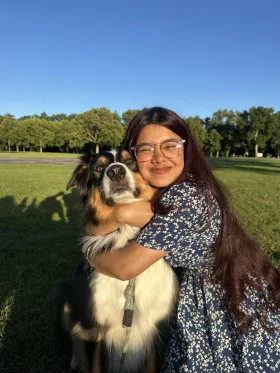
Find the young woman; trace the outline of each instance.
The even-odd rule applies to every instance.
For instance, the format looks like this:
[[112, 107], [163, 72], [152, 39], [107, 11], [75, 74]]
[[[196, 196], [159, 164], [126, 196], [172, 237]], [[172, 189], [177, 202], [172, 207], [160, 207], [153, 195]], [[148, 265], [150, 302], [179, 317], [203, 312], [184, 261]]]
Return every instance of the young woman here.
[[133, 118], [127, 130], [124, 144], [136, 158], [142, 176], [150, 184], [158, 188], [158, 192], [152, 204], [142, 201], [132, 205], [124, 205], [117, 209], [115, 215], [107, 225], [97, 227], [95, 233], [108, 233], [116, 229], [122, 224], [129, 224], [143, 228], [135, 241], [123, 248], [103, 255], [91, 264], [101, 273], [123, 280], [134, 278], [162, 257], [173, 267], [181, 267], [183, 272], [176, 318], [176, 322], [172, 326], [171, 337], [162, 372], [215, 372], [219, 373], [240, 372], [280, 372], [280, 274], [269, 262], [258, 245], [245, 231], [239, 223], [221, 186], [215, 178], [203, 153], [196, 143], [185, 121], [172, 111], [157, 106], [139, 113]]

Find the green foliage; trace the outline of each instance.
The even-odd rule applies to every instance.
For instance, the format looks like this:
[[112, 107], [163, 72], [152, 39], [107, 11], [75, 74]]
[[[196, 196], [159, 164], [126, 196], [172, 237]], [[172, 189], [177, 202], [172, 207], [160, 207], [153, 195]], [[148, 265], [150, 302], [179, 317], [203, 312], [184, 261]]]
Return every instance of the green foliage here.
[[122, 121], [125, 126], [129, 126], [128, 125], [132, 119], [140, 110], [134, 109], [130, 109], [122, 113]]
[[93, 108], [93, 109], [79, 115], [77, 119], [81, 124], [86, 141], [95, 143], [98, 146], [104, 146], [112, 148], [120, 145], [124, 135], [124, 128], [120, 121], [120, 117], [115, 113], [110, 112], [108, 109], [104, 108], [97, 109]]
[[205, 146], [204, 148], [206, 152], [206, 154], [212, 157], [213, 153], [219, 154], [218, 153], [221, 148], [221, 141], [222, 137], [219, 132], [218, 133], [215, 129], [211, 129], [207, 134], [205, 142]]
[[17, 128], [17, 120], [12, 117], [12, 116], [7, 114], [1, 122], [0, 125], [0, 137], [2, 141], [2, 143], [6, 145], [8, 149], [9, 150], [10, 150], [12, 145], [15, 145], [17, 134], [16, 136], [17, 131], [16, 126]]
[[274, 109], [272, 108], [265, 108], [260, 106], [258, 107], [252, 107], [249, 111], [249, 121], [248, 132], [247, 136], [249, 143], [255, 146], [255, 151], [257, 154], [259, 145], [262, 149], [264, 147], [268, 139], [268, 135], [270, 131], [271, 124], [271, 119]]
[[[15, 119], [11, 113], [0, 116], [0, 150], [52, 150], [63, 152], [79, 152], [89, 143], [95, 144], [97, 153], [100, 148], [110, 149], [120, 145], [124, 135], [125, 129], [131, 120], [140, 110], [136, 109], [128, 109], [121, 115], [104, 108], [94, 108], [83, 113], [67, 115], [63, 113], [50, 115], [44, 112]], [[198, 116], [185, 118], [196, 140], [208, 155], [222, 155], [227, 157], [233, 155], [255, 155], [259, 152], [268, 153], [276, 157], [280, 157], [280, 112], [274, 112], [274, 108], [266, 108], [260, 105], [241, 112], [224, 109], [219, 109], [210, 117], [203, 119]]]
[[190, 117], [186, 118], [186, 121], [190, 128], [197, 142], [202, 146], [204, 146], [206, 141], [207, 133], [203, 126], [203, 120], [197, 116], [195, 117]]

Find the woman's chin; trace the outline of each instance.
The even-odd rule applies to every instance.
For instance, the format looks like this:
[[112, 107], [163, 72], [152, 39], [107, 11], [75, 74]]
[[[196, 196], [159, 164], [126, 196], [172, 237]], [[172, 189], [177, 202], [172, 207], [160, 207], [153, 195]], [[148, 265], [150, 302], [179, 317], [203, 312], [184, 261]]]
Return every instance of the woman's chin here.
[[160, 179], [162, 180], [151, 180], [147, 182], [154, 187], [159, 188], [167, 187], [168, 186], [173, 183], [174, 180]]

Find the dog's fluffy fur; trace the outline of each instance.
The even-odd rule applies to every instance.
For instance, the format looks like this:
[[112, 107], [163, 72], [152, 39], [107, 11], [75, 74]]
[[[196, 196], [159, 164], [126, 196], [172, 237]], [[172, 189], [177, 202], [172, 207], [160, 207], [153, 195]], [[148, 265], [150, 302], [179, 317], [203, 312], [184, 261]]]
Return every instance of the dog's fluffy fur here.
[[[61, 305], [61, 316], [64, 328], [71, 336], [73, 349], [72, 368], [80, 366], [88, 373], [119, 373], [121, 355], [126, 332], [122, 325], [125, 299], [123, 294], [129, 281], [123, 281], [109, 277], [93, 270], [85, 260], [71, 278], [60, 283]], [[131, 203], [140, 198], [151, 200], [155, 190], [146, 183], [140, 175], [134, 160], [126, 150], [119, 149], [109, 152], [102, 152], [96, 156], [91, 150], [82, 157], [80, 163], [73, 173], [72, 177], [68, 184], [67, 189], [75, 186], [79, 187], [85, 220], [85, 224], [102, 224], [109, 220], [115, 204], [122, 203]], [[177, 278], [172, 270], [165, 260], [161, 259], [137, 277], [135, 281], [135, 304], [133, 322], [123, 369], [127, 373], [150, 373], [158, 371], [157, 358], [161, 341], [161, 331], [160, 326], [169, 321], [176, 301], [178, 286]], [[83, 236], [83, 246], [90, 248], [93, 257], [101, 254], [109, 250], [115, 250], [124, 246], [138, 234], [139, 228], [123, 225], [116, 231], [103, 236]]]

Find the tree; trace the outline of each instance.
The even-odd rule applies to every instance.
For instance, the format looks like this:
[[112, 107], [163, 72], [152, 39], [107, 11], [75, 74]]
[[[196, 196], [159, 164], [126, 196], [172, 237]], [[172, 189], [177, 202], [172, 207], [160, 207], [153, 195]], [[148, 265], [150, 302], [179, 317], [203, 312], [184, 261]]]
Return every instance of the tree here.
[[218, 157], [220, 149], [221, 149], [221, 141], [222, 137], [221, 136], [215, 129], [211, 129], [207, 134], [204, 148], [207, 154], [208, 154], [211, 158], [213, 153], [216, 153], [216, 157]]
[[15, 129], [17, 122], [17, 120], [13, 118], [10, 114], [6, 114], [0, 124], [0, 137], [6, 148], [10, 153], [11, 149], [11, 146], [14, 145], [14, 141]]
[[55, 130], [55, 140], [54, 145], [67, 152], [71, 149], [75, 149], [77, 153], [85, 144], [86, 140], [84, 133], [84, 130], [81, 122], [72, 120], [67, 120], [67, 119], [60, 122], [55, 122], [56, 129]]
[[236, 145], [237, 150], [240, 152], [245, 156], [249, 154], [250, 149], [250, 145], [248, 139], [247, 134], [249, 130], [249, 120], [250, 118], [248, 110], [244, 110], [244, 111], [235, 113], [237, 114], [237, 125], [238, 141]]
[[37, 148], [41, 153], [47, 145], [53, 145], [54, 141], [54, 133], [48, 127], [48, 122], [37, 117], [32, 118], [23, 120], [22, 123], [24, 131], [23, 139], [22, 140], [22, 144], [24, 148], [33, 148], [33, 147]]
[[194, 117], [189, 117], [185, 119], [191, 130], [197, 142], [202, 146], [204, 146], [206, 139], [206, 135], [207, 135], [206, 131], [203, 126], [203, 121], [200, 117], [196, 116]]
[[274, 108], [266, 108], [262, 106], [254, 107], [250, 108], [249, 113], [249, 118], [247, 138], [249, 142], [254, 146], [255, 152], [255, 156], [256, 158], [259, 151], [259, 147], [261, 148], [265, 147], [267, 141], [269, 137], [271, 131], [272, 121], [272, 116], [274, 112]]
[[83, 127], [85, 137], [87, 141], [95, 143], [96, 147], [96, 153], [98, 153], [100, 146], [114, 147], [119, 146], [123, 138], [124, 134], [124, 127], [118, 119], [115, 113], [110, 112], [110, 110], [103, 108], [96, 109], [94, 108], [78, 116], [78, 121], [80, 121]]
[[272, 117], [272, 121], [270, 129], [271, 129], [271, 135], [269, 140], [270, 144], [271, 147], [278, 159], [280, 156], [280, 112], [276, 112], [278, 113], [274, 113]]
[[212, 129], [216, 129], [216, 130], [221, 136], [221, 146], [225, 153], [228, 158], [230, 151], [234, 151], [236, 145], [237, 139], [237, 118], [236, 113], [231, 110], [223, 109], [225, 110], [219, 110], [214, 113], [212, 119], [211, 118]]
[[130, 109], [122, 113], [122, 120], [123, 124], [127, 127], [131, 120], [140, 110], [136, 109]]
[[61, 122], [63, 120], [64, 120], [68, 119], [67, 115], [63, 113], [59, 113], [61, 114], [54, 114], [50, 116], [48, 116], [48, 120], [52, 121]]

